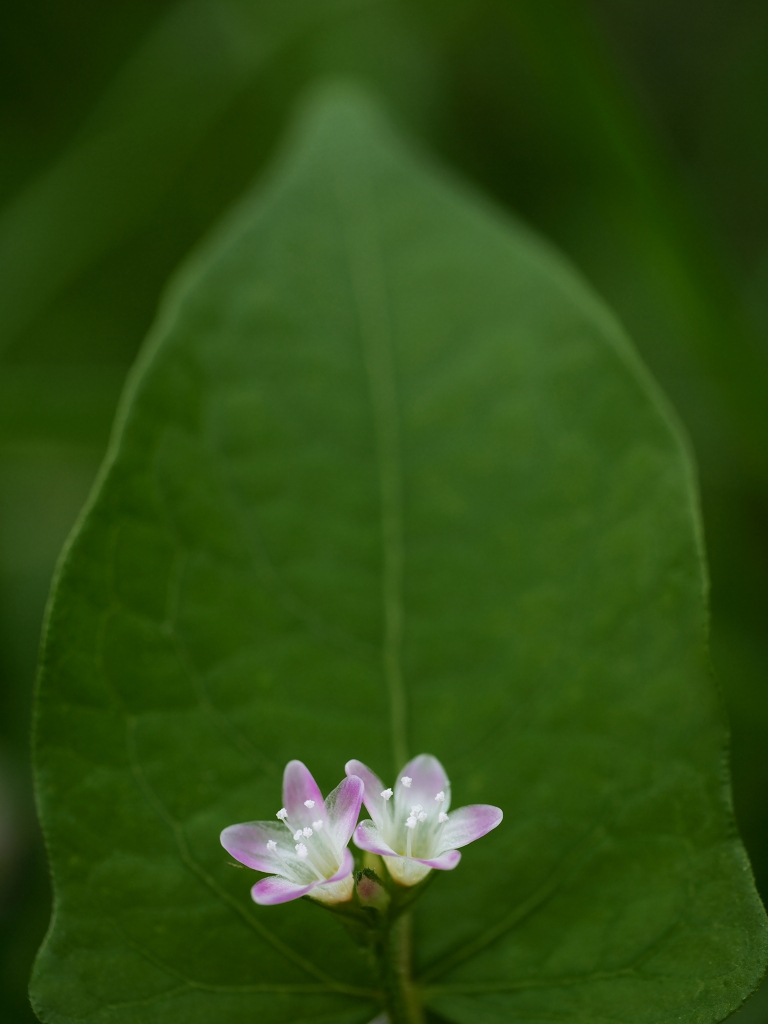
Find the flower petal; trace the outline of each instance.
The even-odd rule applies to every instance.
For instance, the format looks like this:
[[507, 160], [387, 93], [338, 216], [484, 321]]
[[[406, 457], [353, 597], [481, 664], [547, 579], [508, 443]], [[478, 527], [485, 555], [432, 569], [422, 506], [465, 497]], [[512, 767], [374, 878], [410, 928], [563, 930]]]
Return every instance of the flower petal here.
[[366, 819], [357, 826], [354, 835], [354, 840], [358, 848], [385, 856], [399, 856], [396, 852], [391, 849], [384, 841], [378, 829], [373, 821]]
[[[283, 803], [288, 812], [289, 824], [294, 828], [310, 825], [312, 820], [326, 818], [327, 812], [322, 795], [312, 775], [301, 761], [293, 760], [286, 765], [283, 780]], [[305, 801], [312, 801], [312, 807], [305, 806]]]
[[380, 795], [386, 788], [380, 778], [362, 762], [353, 759], [346, 763], [345, 769], [347, 776], [357, 776], [363, 781], [365, 789], [363, 799], [368, 812], [380, 828], [383, 821], [383, 817], [385, 801]]
[[436, 857], [429, 859], [419, 859], [421, 863], [439, 870], [452, 870], [457, 866], [462, 856], [460, 851], [454, 849], [443, 853]]
[[357, 823], [364, 792], [364, 782], [354, 775], [342, 780], [329, 796], [326, 802], [328, 829], [341, 850], [346, 848]]
[[290, 881], [280, 876], [275, 875], [260, 880], [252, 887], [251, 892], [252, 899], [259, 905], [273, 905], [283, 903], [298, 898], [311, 892], [318, 883], [314, 882], [303, 886]]
[[280, 869], [280, 860], [276, 853], [267, 849], [267, 842], [274, 841], [285, 848], [290, 837], [284, 825], [277, 822], [250, 822], [230, 826], [224, 829], [220, 836], [221, 845], [238, 861], [253, 869], [271, 873]]
[[444, 826], [438, 841], [438, 847], [441, 853], [466, 845], [481, 837], [499, 825], [503, 817], [503, 812], [496, 806], [479, 804], [462, 807], [452, 812]]
[[[446, 812], [450, 804], [450, 782], [442, 765], [433, 755], [421, 754], [407, 763], [398, 776], [396, 785], [397, 797], [407, 804], [421, 803], [426, 810], [436, 808], [435, 797], [440, 791], [446, 795], [440, 807]], [[412, 779], [410, 787], [405, 788], [400, 780], [404, 777]]]
[[354, 882], [351, 874], [341, 881], [318, 884], [310, 894], [311, 898], [327, 905], [331, 905], [343, 902], [347, 902], [354, 896]]
[[350, 850], [346, 848], [343, 854], [342, 863], [339, 869], [332, 877], [327, 880], [328, 884], [343, 880], [352, 873], [354, 866], [354, 858]]
[[430, 867], [426, 864], [413, 858], [401, 857], [387, 857], [385, 861], [388, 871], [395, 882], [402, 886], [409, 887], [417, 884], [430, 874]]

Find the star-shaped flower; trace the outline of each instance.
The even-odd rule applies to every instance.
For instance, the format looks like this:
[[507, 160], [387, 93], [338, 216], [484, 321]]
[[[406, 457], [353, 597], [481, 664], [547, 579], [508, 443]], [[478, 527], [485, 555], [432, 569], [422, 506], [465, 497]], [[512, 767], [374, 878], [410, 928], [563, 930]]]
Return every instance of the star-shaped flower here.
[[364, 789], [363, 782], [350, 773], [325, 800], [310, 772], [302, 762], [294, 759], [286, 765], [283, 782], [283, 806], [277, 813], [277, 821], [252, 822], [233, 825], [223, 830], [220, 837], [221, 845], [235, 858], [248, 867], [271, 874], [251, 887], [254, 902], [264, 905], [281, 903], [306, 895], [329, 904], [348, 901], [353, 895], [353, 859], [348, 844], [358, 818]]
[[395, 881], [402, 885], [411, 886], [422, 880], [431, 869], [452, 870], [462, 857], [458, 849], [486, 834], [501, 822], [503, 814], [499, 808], [489, 805], [469, 805], [449, 813], [451, 793], [449, 780], [440, 762], [434, 756], [423, 754], [411, 760], [399, 774], [394, 788], [385, 788], [381, 780], [362, 762], [353, 759], [346, 764], [347, 777], [363, 779], [365, 790], [363, 799], [372, 819], [361, 821], [354, 833], [355, 844], [360, 848], [383, 856], [389, 871]]

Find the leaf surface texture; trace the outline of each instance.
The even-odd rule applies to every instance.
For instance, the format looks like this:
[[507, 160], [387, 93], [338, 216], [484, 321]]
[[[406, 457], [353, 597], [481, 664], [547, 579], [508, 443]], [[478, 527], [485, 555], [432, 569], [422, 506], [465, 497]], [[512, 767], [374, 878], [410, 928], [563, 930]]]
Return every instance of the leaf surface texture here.
[[402, 144], [365, 98], [338, 87], [314, 99], [266, 182], [244, 200], [177, 278], [132, 378], [100, 482], [63, 559], [48, 620], [36, 721], [37, 785], [56, 893], [53, 924], [32, 979], [34, 1005], [44, 1021], [225, 1023], [237, 1018], [365, 1024], [378, 1010], [375, 974], [331, 914], [305, 901], [274, 908], [253, 907], [247, 891], [257, 876], [229, 865], [217, 834], [233, 822], [272, 818], [279, 807], [282, 765], [298, 756], [329, 793], [355, 756], [390, 780], [408, 753], [434, 752], [450, 771], [454, 806], [484, 801], [504, 808], [503, 826], [465, 850], [460, 867], [437, 878], [415, 913], [416, 973], [427, 1007], [457, 1024], [558, 1019], [585, 1021], [721, 1021], [757, 984], [767, 958], [764, 915], [732, 820], [724, 762], [725, 732], [708, 664], [703, 558], [692, 467], [670, 414], [613, 317], [554, 252]]

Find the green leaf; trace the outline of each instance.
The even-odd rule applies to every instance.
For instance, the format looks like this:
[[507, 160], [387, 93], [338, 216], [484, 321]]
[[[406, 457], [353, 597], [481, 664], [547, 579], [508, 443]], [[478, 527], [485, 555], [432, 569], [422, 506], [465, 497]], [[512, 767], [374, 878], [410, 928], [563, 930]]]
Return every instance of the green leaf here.
[[583, 1021], [719, 1021], [756, 986], [767, 959], [765, 919], [732, 818], [724, 758], [725, 732], [707, 661], [704, 571], [695, 488], [688, 456], [668, 410], [612, 316], [548, 247], [402, 147], [365, 100], [341, 88], [314, 101], [265, 189], [247, 198], [176, 282], [131, 382], [100, 484], [63, 559], [48, 620], [36, 721], [37, 785], [56, 893], [53, 923], [32, 979], [34, 1004], [44, 1021], [136, 1022], [367, 1021], [379, 1010], [374, 974], [333, 917], [307, 901], [261, 909], [248, 899], [254, 873], [231, 867], [217, 840], [221, 827], [272, 816], [279, 806], [281, 767], [292, 756], [305, 760], [326, 792], [339, 781], [347, 758], [359, 757], [390, 779], [407, 752], [434, 752], [452, 775], [455, 803], [492, 802], [505, 809], [503, 826], [466, 850], [459, 868], [436, 879], [415, 912], [415, 968], [427, 1007], [458, 1024], [559, 1018]]

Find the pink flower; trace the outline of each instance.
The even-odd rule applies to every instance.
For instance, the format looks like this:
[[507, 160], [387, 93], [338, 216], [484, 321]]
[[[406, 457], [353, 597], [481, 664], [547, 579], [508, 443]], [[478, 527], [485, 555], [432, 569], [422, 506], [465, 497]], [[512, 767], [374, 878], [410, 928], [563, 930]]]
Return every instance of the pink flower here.
[[252, 900], [263, 905], [282, 903], [306, 895], [329, 904], [348, 901], [353, 895], [353, 856], [347, 847], [358, 818], [364, 789], [363, 781], [350, 773], [325, 800], [310, 772], [302, 762], [293, 759], [285, 767], [283, 783], [283, 807], [277, 813], [277, 821], [254, 822], [232, 825], [222, 831], [220, 838], [221, 844], [233, 857], [250, 868], [269, 873], [271, 877], [261, 879], [251, 889]]
[[404, 886], [411, 886], [422, 880], [431, 869], [452, 870], [462, 857], [457, 847], [464, 846], [486, 834], [501, 822], [503, 814], [499, 808], [489, 805], [469, 805], [450, 813], [450, 783], [440, 762], [434, 756], [423, 754], [410, 761], [400, 773], [394, 788], [385, 788], [382, 782], [367, 766], [354, 759], [346, 764], [347, 777], [363, 779], [365, 790], [363, 799], [372, 819], [362, 821], [355, 831], [354, 839], [357, 847], [383, 856], [393, 880]]

